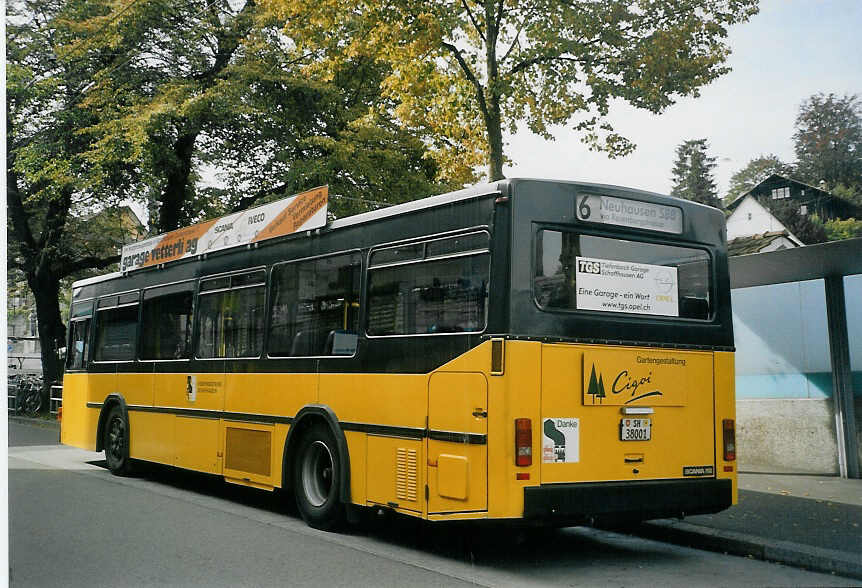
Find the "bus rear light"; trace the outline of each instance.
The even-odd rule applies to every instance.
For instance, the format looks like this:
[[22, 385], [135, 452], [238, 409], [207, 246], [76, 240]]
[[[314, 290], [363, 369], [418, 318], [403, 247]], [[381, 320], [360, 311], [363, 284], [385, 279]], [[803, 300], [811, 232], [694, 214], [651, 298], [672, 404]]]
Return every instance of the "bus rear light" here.
[[725, 419], [722, 421], [723, 435], [723, 445], [724, 461], [735, 461], [736, 457], [735, 442], [735, 421], [732, 419]]
[[531, 420], [527, 418], [519, 418], [515, 420], [515, 462], [517, 466], [532, 466], [532, 431]]

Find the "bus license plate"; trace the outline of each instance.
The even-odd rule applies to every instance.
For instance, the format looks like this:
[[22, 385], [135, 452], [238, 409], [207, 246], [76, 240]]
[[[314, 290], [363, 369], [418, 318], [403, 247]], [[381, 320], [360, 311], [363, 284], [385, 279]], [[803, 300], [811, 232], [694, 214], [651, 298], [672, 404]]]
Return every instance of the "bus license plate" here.
[[621, 441], [648, 441], [651, 437], [651, 421], [647, 418], [622, 418], [620, 425], [620, 437]]

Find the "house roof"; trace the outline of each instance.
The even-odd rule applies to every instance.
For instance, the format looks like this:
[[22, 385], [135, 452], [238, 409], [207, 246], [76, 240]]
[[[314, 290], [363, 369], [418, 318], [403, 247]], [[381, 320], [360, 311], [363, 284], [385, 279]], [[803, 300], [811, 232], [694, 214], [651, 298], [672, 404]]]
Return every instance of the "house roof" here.
[[771, 244], [776, 240], [783, 237], [795, 245], [787, 230], [767, 232], [761, 234], [745, 237], [739, 237], [728, 242], [728, 255], [731, 256], [745, 255], [759, 252]]
[[783, 180], [791, 184], [808, 189], [814, 190], [830, 198], [837, 198], [837, 197], [828, 192], [817, 187], [779, 174], [771, 174], [747, 191], [739, 195], [732, 201], [726, 205], [726, 208], [732, 210], [747, 196], [758, 189], [762, 184], [771, 183], [777, 180]]

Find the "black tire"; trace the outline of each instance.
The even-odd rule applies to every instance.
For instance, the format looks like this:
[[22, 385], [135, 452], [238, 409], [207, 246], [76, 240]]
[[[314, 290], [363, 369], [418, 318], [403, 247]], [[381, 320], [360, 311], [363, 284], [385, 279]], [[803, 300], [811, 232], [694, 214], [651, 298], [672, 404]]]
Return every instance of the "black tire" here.
[[345, 519], [345, 505], [340, 501], [339, 491], [342, 475], [337, 444], [331, 431], [326, 425], [316, 424], [305, 433], [299, 441], [293, 466], [293, 486], [297, 507], [302, 517], [309, 526], [323, 530], [334, 530], [343, 526]]
[[132, 466], [129, 454], [129, 425], [123, 410], [119, 405], [114, 405], [110, 410], [105, 421], [103, 432], [103, 442], [108, 469], [115, 475], [126, 476], [132, 474]]

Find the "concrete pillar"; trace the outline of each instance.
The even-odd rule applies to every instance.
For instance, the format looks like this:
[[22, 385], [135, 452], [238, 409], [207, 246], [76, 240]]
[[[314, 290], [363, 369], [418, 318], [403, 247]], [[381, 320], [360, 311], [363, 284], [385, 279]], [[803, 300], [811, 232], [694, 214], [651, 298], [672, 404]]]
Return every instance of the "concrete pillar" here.
[[850, 478], [860, 478], [860, 473], [857, 443], [853, 388], [852, 384], [844, 289], [844, 282], [842, 274], [825, 277], [825, 290], [831, 360], [835, 414], [839, 459], [839, 469], [841, 477]]

